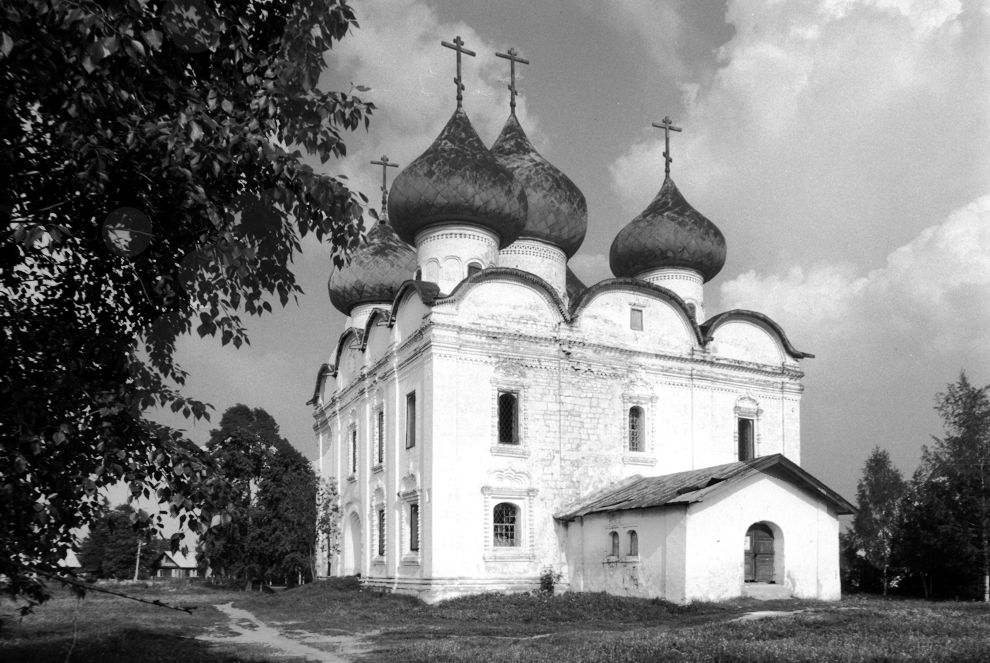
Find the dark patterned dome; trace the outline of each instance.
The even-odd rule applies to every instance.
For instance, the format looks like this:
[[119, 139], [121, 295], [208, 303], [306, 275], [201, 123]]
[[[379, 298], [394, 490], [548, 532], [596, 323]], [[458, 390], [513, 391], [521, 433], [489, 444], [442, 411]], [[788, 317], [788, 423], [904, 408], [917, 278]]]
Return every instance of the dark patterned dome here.
[[349, 315], [354, 306], [366, 303], [391, 303], [400, 285], [412, 277], [416, 269], [416, 254], [413, 248], [399, 238], [384, 218], [372, 228], [365, 241], [352, 255], [349, 265], [332, 272], [328, 285], [331, 302], [342, 313]]
[[584, 196], [575, 184], [563, 173], [551, 164], [535, 150], [515, 116], [511, 114], [491, 150], [499, 164], [507, 168], [522, 185], [526, 194], [528, 211], [525, 225], [519, 237], [545, 241], [561, 248], [568, 258], [574, 255], [583, 241], [587, 230], [587, 206]]
[[399, 237], [412, 245], [420, 231], [432, 225], [448, 222], [463, 222], [477, 225], [495, 232], [500, 238], [500, 249], [516, 240], [525, 223], [527, 207], [526, 197], [522, 187], [507, 170], [498, 163], [476, 133], [463, 110], [458, 108], [431, 146], [395, 178], [388, 199], [389, 216]]
[[699, 271], [707, 283], [723, 268], [726, 255], [725, 237], [715, 225], [691, 206], [683, 197], [669, 176], [664, 182], [658, 194], [648, 207], [617, 234], [610, 248], [610, 267], [616, 277], [634, 277], [645, 271], [666, 267], [679, 267]]

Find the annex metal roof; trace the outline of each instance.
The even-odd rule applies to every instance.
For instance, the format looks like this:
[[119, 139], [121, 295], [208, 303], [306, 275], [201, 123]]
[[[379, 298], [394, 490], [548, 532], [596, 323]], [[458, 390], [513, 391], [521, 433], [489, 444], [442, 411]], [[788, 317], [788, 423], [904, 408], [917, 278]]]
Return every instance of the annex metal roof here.
[[567, 507], [554, 517], [559, 520], [570, 521], [587, 514], [678, 505], [684, 506], [702, 501], [711, 496], [728, 489], [751, 477], [762, 473], [786, 481], [825, 502], [836, 510], [839, 515], [852, 514], [856, 509], [852, 504], [792, 461], [779, 453], [747, 461], [735, 462], [717, 466], [652, 477], [633, 476]]

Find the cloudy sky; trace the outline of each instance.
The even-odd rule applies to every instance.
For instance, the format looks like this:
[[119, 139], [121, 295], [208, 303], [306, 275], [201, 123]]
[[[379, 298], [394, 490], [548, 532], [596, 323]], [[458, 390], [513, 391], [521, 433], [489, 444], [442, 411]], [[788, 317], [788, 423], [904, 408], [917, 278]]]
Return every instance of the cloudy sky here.
[[[508, 114], [508, 65], [493, 54], [513, 46], [532, 63], [521, 67], [519, 118], [539, 150], [582, 188], [589, 205], [589, 235], [570, 265], [588, 284], [611, 276], [606, 255], [615, 233], [648, 204], [663, 181], [662, 134], [650, 125], [668, 114], [684, 132], [672, 135], [673, 177], [687, 200], [719, 226], [727, 238], [728, 258], [722, 273], [705, 287], [709, 315], [732, 308], [758, 309], [780, 322], [797, 348], [817, 355], [801, 364], [806, 372], [803, 406], [803, 466], [851, 498], [864, 460], [874, 445], [887, 448], [906, 475], [916, 468], [921, 446], [941, 431], [933, 396], [965, 370], [976, 384], [990, 383], [990, 17], [986, 0], [637, 0], [605, 2], [562, 0], [392, 0], [355, 3], [361, 26], [328, 55], [326, 87], [368, 86], [366, 97], [377, 105], [370, 131], [349, 136], [347, 160], [326, 163], [327, 172], [344, 173], [376, 203], [381, 172], [367, 162], [384, 154], [405, 166], [429, 145], [454, 109], [454, 56], [438, 42], [460, 35], [478, 57], [464, 59], [465, 109], [484, 140], [491, 144]], [[180, 358], [192, 374], [188, 391], [222, 410], [238, 402], [267, 409], [279, 421], [284, 435], [310, 458], [316, 457], [309, 400], [319, 365], [327, 360], [344, 318], [332, 309], [325, 288], [332, 266], [325, 248], [309, 243], [296, 267], [307, 295], [284, 311], [252, 324], [252, 346], [238, 351], [191, 337], [180, 344]], [[193, 440], [206, 441], [210, 425], [189, 427]]]

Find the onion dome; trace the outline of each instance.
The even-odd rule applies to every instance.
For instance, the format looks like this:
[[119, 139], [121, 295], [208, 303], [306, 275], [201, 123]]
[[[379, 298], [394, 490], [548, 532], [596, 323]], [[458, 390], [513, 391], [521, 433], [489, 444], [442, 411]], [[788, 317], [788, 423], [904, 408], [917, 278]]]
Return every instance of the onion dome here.
[[494, 232], [500, 237], [500, 249], [516, 240], [526, 221], [527, 202], [523, 188], [505, 168], [498, 163], [477, 134], [463, 110], [458, 108], [431, 146], [395, 178], [388, 199], [389, 216], [399, 237], [410, 244], [414, 244], [416, 235], [429, 226], [446, 223], [470, 223]]
[[386, 219], [382, 219], [368, 233], [365, 241], [352, 255], [349, 264], [331, 274], [328, 285], [331, 302], [342, 313], [348, 316], [356, 305], [368, 303], [391, 303], [401, 284], [411, 278], [416, 269], [416, 255], [414, 249], [400, 239]]
[[723, 267], [726, 255], [725, 237], [715, 225], [691, 206], [683, 197], [672, 180], [667, 177], [658, 194], [647, 208], [617, 234], [610, 248], [610, 267], [615, 277], [634, 277], [645, 271], [667, 267], [692, 269], [700, 273], [706, 282], [712, 279]]
[[527, 137], [514, 114], [511, 114], [491, 150], [499, 164], [508, 169], [522, 185], [526, 194], [528, 210], [525, 224], [519, 238], [543, 240], [561, 248], [568, 258], [574, 255], [583, 241], [587, 230], [587, 206], [583, 194], [572, 181], [537, 152]]

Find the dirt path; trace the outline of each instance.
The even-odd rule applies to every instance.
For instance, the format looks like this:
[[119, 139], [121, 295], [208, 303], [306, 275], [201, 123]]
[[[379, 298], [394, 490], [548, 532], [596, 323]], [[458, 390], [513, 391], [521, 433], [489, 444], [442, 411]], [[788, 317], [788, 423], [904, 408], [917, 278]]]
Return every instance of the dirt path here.
[[[362, 638], [352, 635], [327, 636], [298, 630], [291, 631], [294, 637], [289, 637], [281, 630], [260, 620], [249, 611], [232, 607], [232, 603], [213, 606], [227, 616], [229, 621], [225, 628], [234, 634], [213, 632], [196, 637], [197, 639], [211, 642], [236, 645], [261, 646], [275, 651], [277, 655], [301, 658], [322, 663], [349, 663], [350, 659], [345, 654], [354, 654], [364, 651]], [[306, 644], [323, 645], [326, 649]]]

